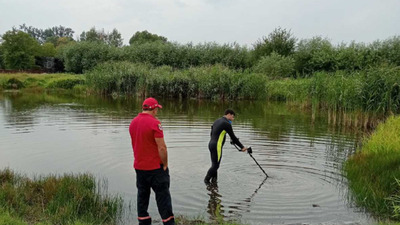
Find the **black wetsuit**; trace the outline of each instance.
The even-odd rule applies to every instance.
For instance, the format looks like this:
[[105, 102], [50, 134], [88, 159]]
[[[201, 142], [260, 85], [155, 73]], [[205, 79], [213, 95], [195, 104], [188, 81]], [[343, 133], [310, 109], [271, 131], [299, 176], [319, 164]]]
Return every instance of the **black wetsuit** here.
[[227, 118], [224, 117], [217, 119], [214, 123], [211, 128], [211, 139], [209, 143], [209, 150], [210, 152], [212, 165], [208, 171], [206, 176], [204, 180], [208, 184], [212, 178], [212, 181], [216, 181], [217, 177], [217, 172], [222, 156], [222, 148], [225, 142], [226, 137], [226, 133], [228, 133], [233, 143], [240, 147], [241, 150], [244, 146], [240, 142], [238, 138], [234, 134], [232, 126]]

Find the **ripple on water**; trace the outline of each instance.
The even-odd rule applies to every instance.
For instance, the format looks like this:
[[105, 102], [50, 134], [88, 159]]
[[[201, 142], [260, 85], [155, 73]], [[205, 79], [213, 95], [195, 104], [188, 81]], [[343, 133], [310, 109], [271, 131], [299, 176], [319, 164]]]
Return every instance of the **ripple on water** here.
[[[266, 179], [262, 172], [251, 158], [245, 153], [239, 152], [229, 144], [229, 136], [225, 145], [219, 175], [218, 188], [208, 190], [203, 183], [203, 179], [211, 163], [208, 149], [211, 121], [221, 115], [212, 115], [212, 118], [196, 116], [160, 114], [168, 148], [171, 179], [171, 191], [175, 213], [194, 217], [199, 216], [212, 219], [218, 214], [225, 217], [242, 220], [251, 224], [347, 224], [356, 223], [367, 224], [372, 222], [368, 216], [349, 206], [347, 199], [347, 181], [341, 174], [341, 164], [354, 149], [354, 139], [345, 134], [328, 132], [325, 125], [316, 125], [311, 129], [307, 129], [312, 125], [289, 120], [284, 124], [274, 124], [275, 127], [285, 126], [285, 131], [274, 132], [266, 128], [255, 128], [252, 122], [241, 123], [237, 119], [234, 124], [235, 133], [246, 146], [251, 145], [254, 151], [253, 156], [270, 177]], [[28, 112], [16, 113], [4, 108], [0, 105], [1, 143], [0, 163], [18, 167], [23, 171], [38, 173], [91, 172], [97, 175], [105, 176], [110, 180], [109, 189], [117, 193], [124, 193], [126, 202], [135, 201], [136, 195], [134, 180], [135, 175], [132, 165], [133, 159], [128, 130], [129, 123], [135, 113], [120, 115], [113, 110], [97, 109], [87, 109], [84, 104], [72, 103], [40, 106]], [[153, 194], [149, 211], [153, 215], [158, 215]], [[277, 119], [273, 115], [265, 114], [260, 117], [272, 117], [268, 121], [272, 123]], [[285, 119], [287, 115], [279, 115], [280, 120]]]

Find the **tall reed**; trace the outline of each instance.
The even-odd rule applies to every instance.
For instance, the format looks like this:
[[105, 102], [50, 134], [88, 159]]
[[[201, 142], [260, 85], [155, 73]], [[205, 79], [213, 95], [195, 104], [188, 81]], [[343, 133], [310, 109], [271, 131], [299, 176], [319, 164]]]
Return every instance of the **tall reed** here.
[[245, 72], [240, 73], [222, 65], [194, 67], [188, 69], [178, 70], [168, 66], [156, 67], [156, 68], [143, 64], [135, 64], [127, 62], [108, 62], [99, 65], [86, 74], [87, 85], [104, 94], [117, 93], [149, 96], [147, 95], [180, 98], [197, 98], [220, 99], [230, 99], [245, 98], [250, 99], [261, 98], [265, 92], [266, 77], [260, 74], [256, 74]]

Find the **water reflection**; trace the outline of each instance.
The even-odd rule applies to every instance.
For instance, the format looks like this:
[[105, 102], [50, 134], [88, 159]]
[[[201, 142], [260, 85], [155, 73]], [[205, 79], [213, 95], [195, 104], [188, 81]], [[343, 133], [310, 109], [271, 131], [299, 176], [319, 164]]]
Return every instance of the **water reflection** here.
[[250, 195], [252, 196], [250, 196], [243, 201], [250, 203], [251, 203], [252, 199], [254, 198], [257, 193], [265, 183], [267, 181], [268, 177], [265, 177], [265, 178], [260, 184], [256, 190], [255, 188], [255, 191]]
[[[209, 199], [207, 207], [207, 212], [209, 215], [209, 220], [212, 221], [221, 223], [227, 216], [223, 213], [225, 213], [224, 207], [222, 203], [222, 196], [219, 192], [217, 183], [206, 184], [206, 188]], [[257, 195], [257, 193], [263, 186], [269, 177], [265, 177], [259, 185], [251, 194], [251, 195], [241, 200], [239, 200], [233, 205], [227, 206], [229, 214], [237, 215], [235, 219], [240, 217], [242, 213], [250, 213], [251, 211], [250, 209], [253, 198]]]
[[216, 183], [205, 185], [208, 192], [209, 198], [210, 196], [207, 207], [207, 211], [210, 217], [208, 218], [212, 221], [216, 221], [216, 222], [220, 221], [224, 219], [224, 212], [223, 207], [221, 204], [221, 197], [223, 196], [218, 193], [218, 186], [219, 185]]

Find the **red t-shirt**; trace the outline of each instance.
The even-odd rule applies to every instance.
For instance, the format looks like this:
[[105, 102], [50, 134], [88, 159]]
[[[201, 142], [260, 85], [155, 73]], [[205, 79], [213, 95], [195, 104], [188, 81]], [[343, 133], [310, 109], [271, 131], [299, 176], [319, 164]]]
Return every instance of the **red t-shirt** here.
[[145, 113], [139, 113], [138, 116], [133, 119], [129, 127], [129, 128], [134, 156], [134, 168], [140, 170], [150, 170], [159, 169], [162, 162], [158, 152], [158, 147], [155, 141], [155, 138], [163, 138], [163, 132], [161, 124], [159, 120], [152, 115]]

